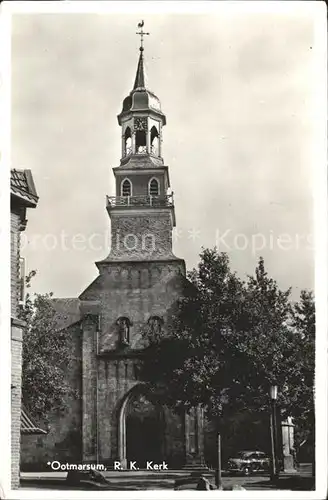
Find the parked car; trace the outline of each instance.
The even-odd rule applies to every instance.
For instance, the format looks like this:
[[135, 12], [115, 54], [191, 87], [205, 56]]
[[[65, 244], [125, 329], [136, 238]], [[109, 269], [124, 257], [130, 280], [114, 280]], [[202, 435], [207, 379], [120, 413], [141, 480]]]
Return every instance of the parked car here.
[[234, 457], [229, 458], [227, 465], [227, 471], [230, 473], [237, 473], [245, 475], [249, 475], [262, 472], [268, 472], [270, 465], [270, 458], [263, 452], [255, 450], [256, 451], [241, 451], [237, 453]]

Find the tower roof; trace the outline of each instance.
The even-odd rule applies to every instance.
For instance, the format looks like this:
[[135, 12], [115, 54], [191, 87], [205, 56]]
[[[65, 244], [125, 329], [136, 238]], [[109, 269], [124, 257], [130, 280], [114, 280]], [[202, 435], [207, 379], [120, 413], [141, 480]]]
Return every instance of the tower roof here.
[[161, 110], [161, 104], [159, 98], [148, 88], [148, 84], [145, 70], [144, 49], [141, 45], [136, 74], [132, 91], [130, 93], [123, 101], [122, 111], [118, 116], [119, 123], [121, 122], [121, 118], [132, 112], [141, 112], [150, 111], [155, 114], [160, 115], [164, 125], [167, 122], [165, 116]]

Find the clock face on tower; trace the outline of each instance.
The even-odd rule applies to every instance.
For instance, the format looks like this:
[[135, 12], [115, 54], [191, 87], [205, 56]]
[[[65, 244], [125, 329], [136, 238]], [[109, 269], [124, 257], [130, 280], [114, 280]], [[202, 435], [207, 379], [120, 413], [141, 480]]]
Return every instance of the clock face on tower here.
[[147, 119], [143, 117], [136, 117], [134, 121], [134, 128], [137, 130], [146, 130], [147, 128]]

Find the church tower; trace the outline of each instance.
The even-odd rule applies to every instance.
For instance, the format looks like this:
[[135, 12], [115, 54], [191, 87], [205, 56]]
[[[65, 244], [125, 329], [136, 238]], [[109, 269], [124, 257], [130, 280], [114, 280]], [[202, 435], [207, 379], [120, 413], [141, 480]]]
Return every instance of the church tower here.
[[123, 102], [122, 110], [118, 117], [118, 122], [121, 128], [121, 156], [120, 165], [113, 169], [115, 178], [116, 196], [107, 197], [107, 210], [111, 220], [111, 250], [108, 260], [138, 260], [175, 259], [172, 250], [172, 230], [175, 225], [175, 213], [173, 195], [170, 191], [170, 184], [168, 167], [164, 165], [162, 131], [167, 119], [161, 109], [161, 104], [158, 98], [148, 87], [146, 79], [144, 64], [144, 48], [141, 42], [139, 59], [133, 89]]
[[172, 253], [172, 230], [175, 225], [175, 209], [170, 184], [168, 167], [164, 164], [162, 133], [166, 120], [159, 99], [149, 88], [145, 76], [142, 22], [140, 26], [141, 46], [134, 84], [130, 94], [125, 98], [117, 121], [121, 129], [121, 156], [119, 164], [113, 171], [116, 183], [115, 193], [107, 198], [106, 207], [111, 221], [111, 248], [107, 257], [96, 263], [99, 274], [77, 299], [55, 299], [57, 331], [64, 331], [72, 346], [72, 356], [67, 371], [67, 380], [74, 390], [74, 395], [67, 395], [67, 410], [64, 415], [55, 415], [45, 448], [32, 448], [43, 464], [51, 455], [54, 459], [71, 463], [94, 462], [105, 464], [111, 467], [118, 462], [125, 468], [130, 461], [136, 461], [141, 470], [148, 461], [161, 462], [165, 460], [172, 471], [187, 464], [198, 467], [203, 457], [203, 417], [201, 409], [194, 409], [190, 414], [178, 415], [155, 399], [138, 377], [140, 362], [147, 353], [147, 339], [149, 335], [167, 332], [178, 299], [184, 295], [189, 284], [185, 276], [185, 262]]
[[146, 460], [167, 459], [171, 465], [180, 466], [186, 461], [185, 436], [185, 424], [183, 420], [153, 401], [138, 377], [138, 365], [146, 347], [145, 332], [166, 331], [177, 300], [183, 295], [187, 280], [185, 276], [185, 262], [174, 255], [172, 249], [172, 231], [175, 224], [175, 211], [173, 194], [170, 190], [169, 169], [164, 163], [162, 133], [166, 121], [159, 98], [149, 88], [146, 80], [144, 63], [143, 30], [139, 25], [141, 38], [140, 52], [133, 88], [124, 101], [117, 121], [121, 129], [121, 156], [119, 166], [113, 168], [115, 180], [115, 196], [107, 196], [106, 208], [111, 221], [111, 248], [107, 257], [96, 263], [100, 274], [80, 296], [82, 343], [82, 457], [84, 461], [97, 461], [109, 464], [116, 460], [123, 464], [135, 459], [144, 466]]

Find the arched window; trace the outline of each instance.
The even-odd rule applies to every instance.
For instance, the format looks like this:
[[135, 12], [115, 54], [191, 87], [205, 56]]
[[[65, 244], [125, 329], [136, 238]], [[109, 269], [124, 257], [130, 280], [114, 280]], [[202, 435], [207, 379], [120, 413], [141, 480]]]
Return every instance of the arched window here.
[[130, 127], [127, 127], [125, 131], [124, 138], [124, 146], [125, 150], [124, 151], [124, 155], [127, 156], [131, 154], [132, 152], [132, 144], [131, 131]]
[[157, 128], [154, 125], [151, 129], [151, 134], [150, 138], [151, 142], [151, 153], [157, 156], [159, 155], [159, 146], [158, 148], [159, 142], [159, 136]]
[[159, 182], [156, 178], [152, 178], [149, 183], [149, 195], [152, 196], [157, 196], [160, 194], [159, 191]]
[[137, 130], [136, 133], [136, 153], [139, 154], [145, 154], [147, 153], [146, 140], [146, 131], [144, 130]]
[[121, 196], [131, 196], [132, 194], [132, 184], [130, 180], [126, 178], [126, 179], [123, 180], [121, 184]]
[[163, 323], [164, 323], [162, 318], [158, 316], [151, 316], [148, 320], [148, 325], [149, 331], [152, 337], [153, 338], [160, 335], [162, 331]]

